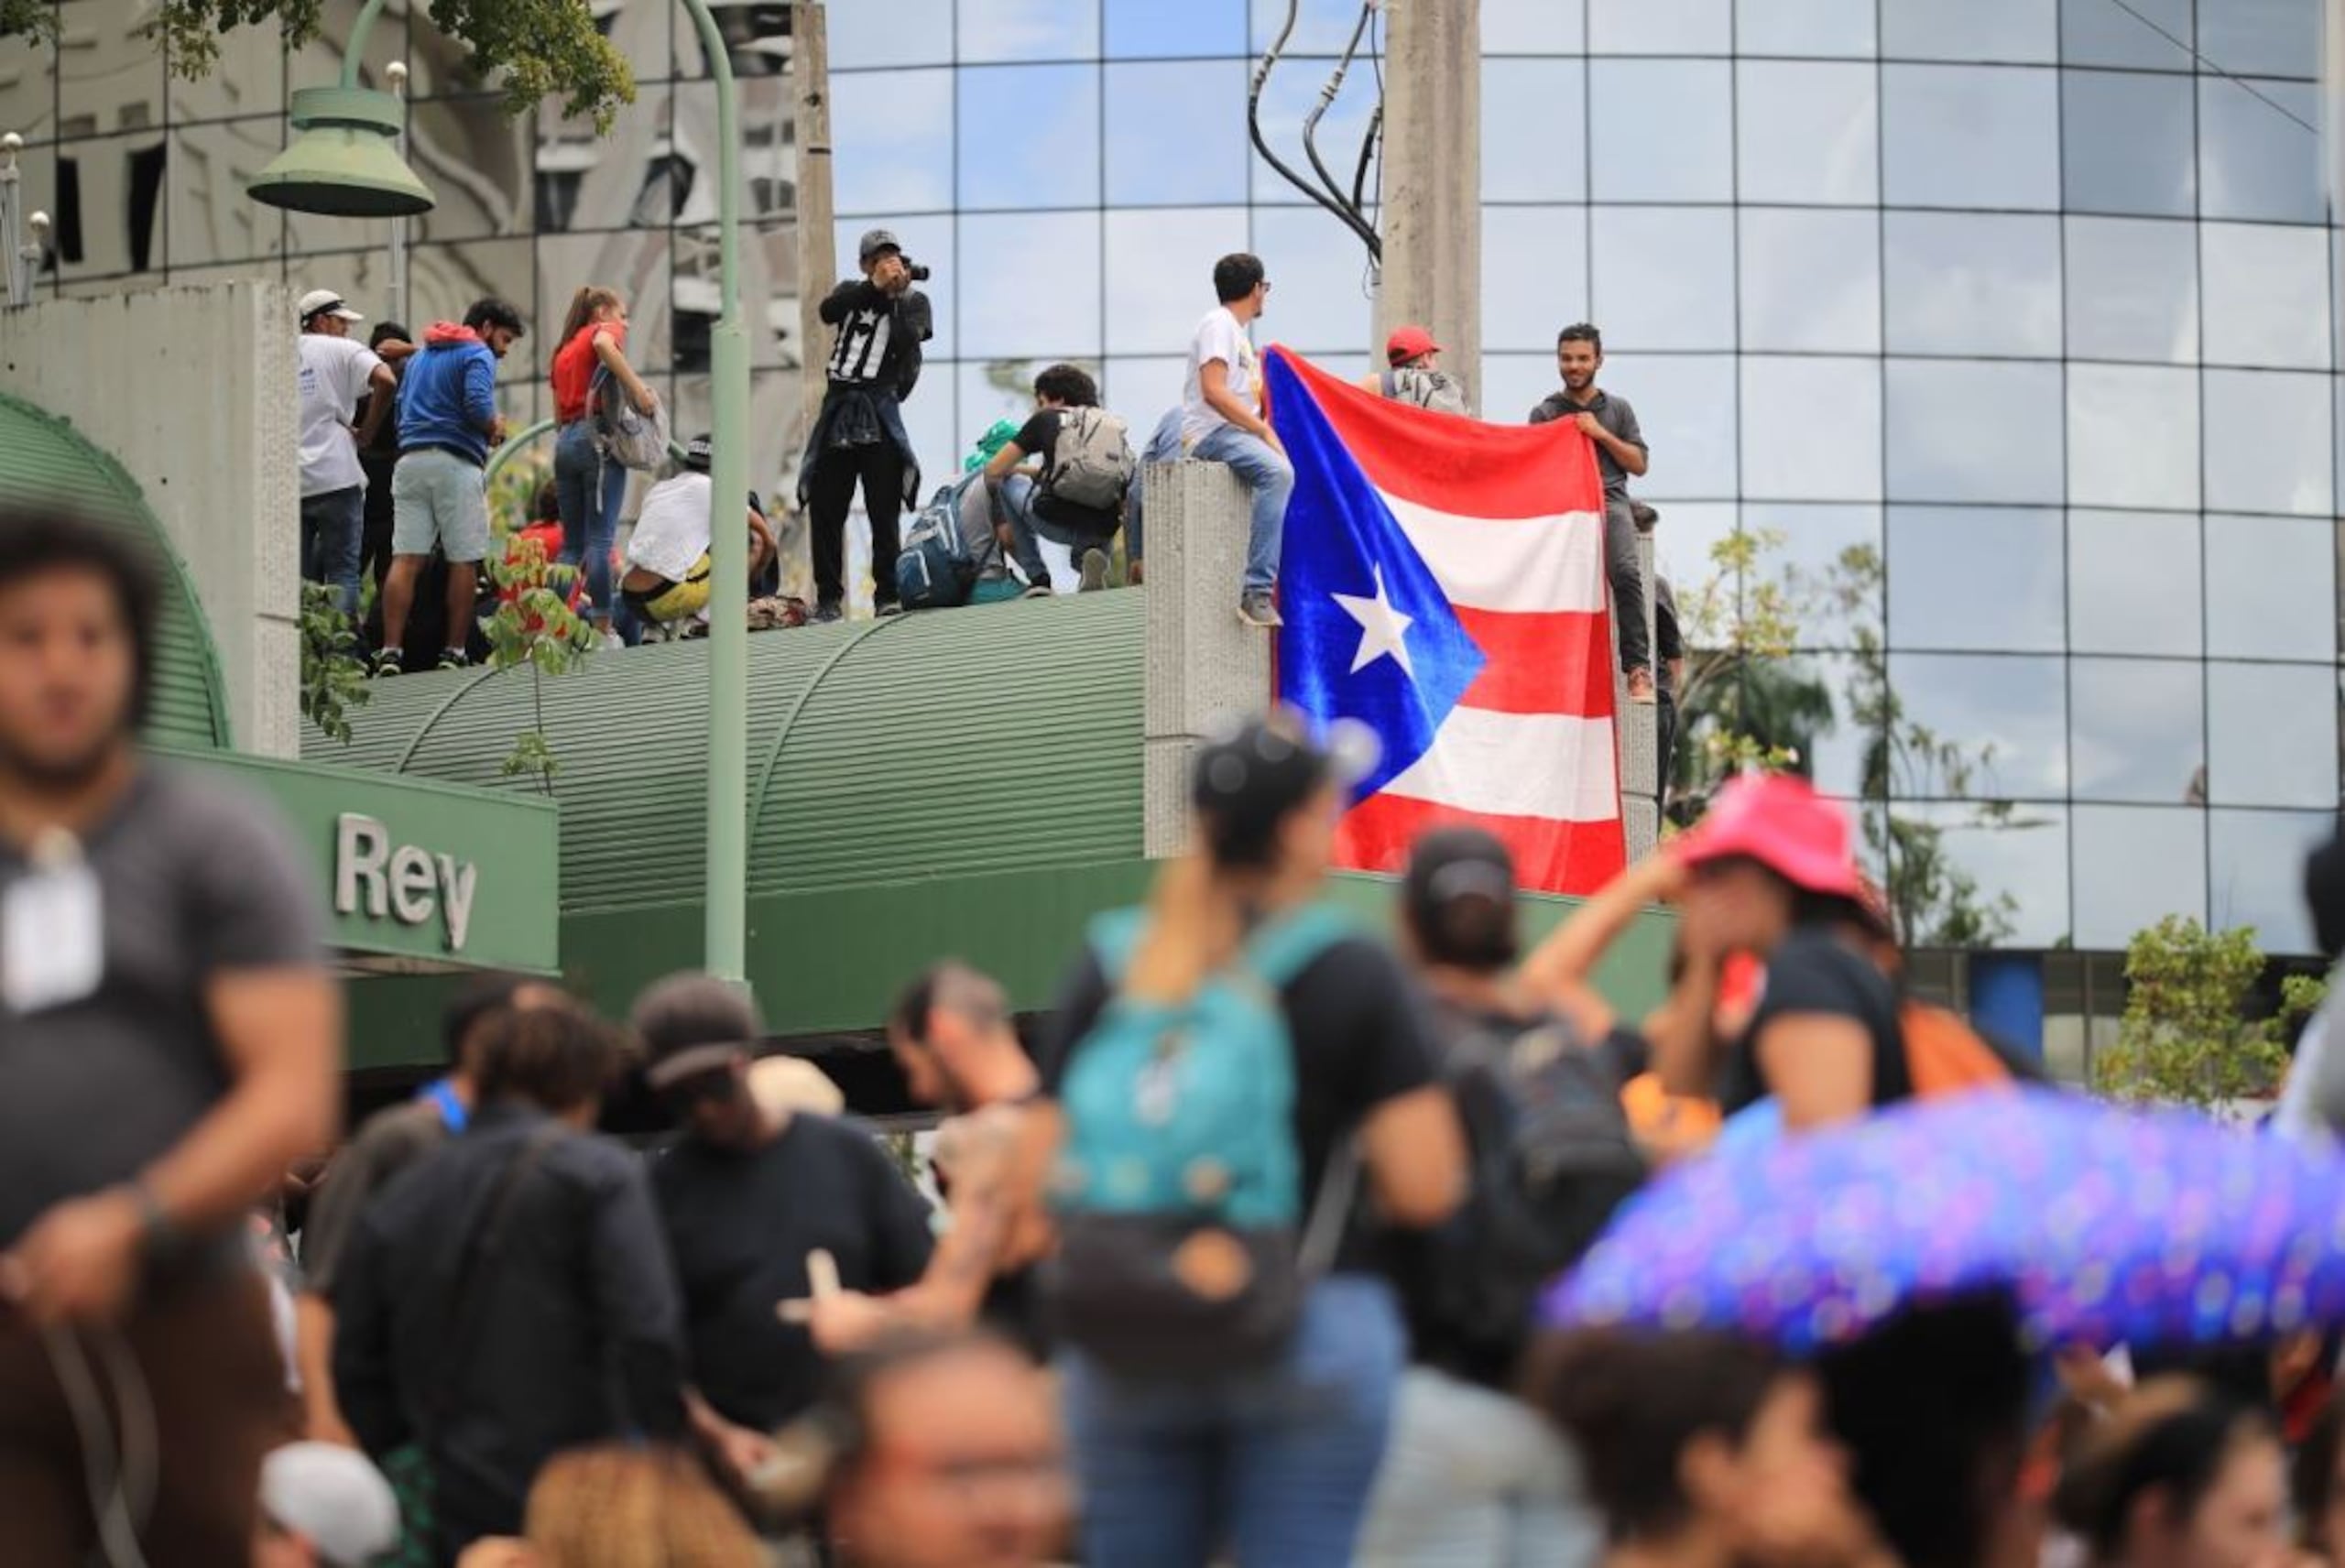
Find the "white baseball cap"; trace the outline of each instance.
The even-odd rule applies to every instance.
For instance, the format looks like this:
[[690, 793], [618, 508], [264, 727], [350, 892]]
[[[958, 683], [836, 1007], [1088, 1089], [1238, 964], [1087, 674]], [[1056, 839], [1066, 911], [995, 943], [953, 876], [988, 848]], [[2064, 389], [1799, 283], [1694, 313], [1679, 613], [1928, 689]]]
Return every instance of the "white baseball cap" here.
[[307, 1539], [330, 1568], [363, 1568], [399, 1544], [400, 1509], [388, 1482], [365, 1455], [336, 1444], [300, 1441], [273, 1450], [263, 1462], [259, 1500], [263, 1513], [279, 1527]]
[[356, 322], [365, 319], [362, 314], [349, 309], [340, 293], [330, 289], [314, 289], [301, 297], [297, 311], [297, 320], [305, 324], [319, 314], [331, 314], [346, 321]]

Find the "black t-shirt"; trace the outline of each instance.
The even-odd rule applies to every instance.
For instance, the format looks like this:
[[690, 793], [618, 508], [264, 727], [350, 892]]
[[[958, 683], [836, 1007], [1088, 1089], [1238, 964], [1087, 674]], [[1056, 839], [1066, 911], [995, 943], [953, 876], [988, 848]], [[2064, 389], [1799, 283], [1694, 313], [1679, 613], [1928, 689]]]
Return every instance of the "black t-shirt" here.
[[1873, 1062], [1871, 1103], [1878, 1106], [1911, 1096], [1911, 1087], [1892, 986], [1876, 965], [1821, 927], [1796, 930], [1768, 955], [1760, 1004], [1730, 1057], [1720, 1099], [1728, 1115], [1737, 1112], [1772, 1093], [1756, 1058], [1756, 1042], [1770, 1021], [1787, 1015], [1817, 1014], [1849, 1018], [1864, 1027], [1871, 1040]]
[[[1436, 1082], [1436, 1066], [1422, 1004], [1393, 956], [1371, 940], [1354, 936], [1336, 942], [1292, 978], [1282, 991], [1297, 1080], [1294, 1123], [1306, 1216], [1311, 1211], [1330, 1154], [1379, 1105]], [[1040, 1059], [1044, 1094], [1057, 1095], [1074, 1048], [1093, 1028], [1112, 994], [1096, 953], [1085, 952], [1063, 993]], [[1376, 1271], [1382, 1267], [1382, 1250], [1352, 1226], [1334, 1265], [1337, 1271]]]
[[[1088, 535], [1112, 536], [1121, 523], [1118, 514], [1061, 500], [1038, 487], [1035, 501], [1035, 513], [1043, 519]], [[1042, 409], [1033, 414], [1012, 440], [1021, 452], [1039, 459], [1045, 475], [1049, 472], [1064, 419], [1064, 410]]]
[[862, 1126], [809, 1114], [795, 1114], [779, 1138], [749, 1153], [715, 1149], [688, 1138], [655, 1162], [651, 1181], [682, 1289], [691, 1377], [707, 1401], [729, 1421], [769, 1431], [804, 1410], [819, 1394], [824, 1362], [803, 1327], [780, 1322], [777, 1303], [810, 1296], [807, 1254], [820, 1247], [833, 1255], [844, 1288], [879, 1295], [916, 1283], [925, 1270], [933, 1244], [925, 1203]]

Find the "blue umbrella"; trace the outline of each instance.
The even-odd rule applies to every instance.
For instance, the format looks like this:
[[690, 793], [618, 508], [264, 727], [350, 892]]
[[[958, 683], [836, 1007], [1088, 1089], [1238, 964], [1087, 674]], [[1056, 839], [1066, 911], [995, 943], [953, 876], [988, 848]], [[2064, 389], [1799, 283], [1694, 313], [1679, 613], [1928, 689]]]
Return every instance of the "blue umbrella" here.
[[1543, 1315], [1549, 1323], [1724, 1329], [1772, 1339], [1797, 1352], [1854, 1338], [1908, 1302], [1995, 1288], [2011, 1291], [2032, 1343], [2204, 1343], [2250, 1339], [2345, 1322], [2345, 1153], [2332, 1143], [2290, 1144], [2184, 1111], [2135, 1111], [2049, 1090], [2023, 1089], [1914, 1103], [1831, 1130], [1729, 1148], [1668, 1173], [1624, 1205], [1577, 1269], [1551, 1290]]

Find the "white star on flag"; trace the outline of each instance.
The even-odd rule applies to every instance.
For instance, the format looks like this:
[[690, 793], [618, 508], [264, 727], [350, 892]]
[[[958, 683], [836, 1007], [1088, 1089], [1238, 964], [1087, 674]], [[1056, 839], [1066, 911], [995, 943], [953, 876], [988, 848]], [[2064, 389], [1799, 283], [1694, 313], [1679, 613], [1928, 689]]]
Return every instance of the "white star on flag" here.
[[1350, 668], [1350, 673], [1357, 673], [1380, 658], [1390, 656], [1398, 663], [1411, 681], [1416, 680], [1404, 637], [1414, 618], [1398, 611], [1386, 595], [1380, 563], [1374, 567], [1375, 594], [1373, 598], [1337, 593], [1330, 595], [1342, 609], [1358, 622], [1362, 629], [1361, 640]]

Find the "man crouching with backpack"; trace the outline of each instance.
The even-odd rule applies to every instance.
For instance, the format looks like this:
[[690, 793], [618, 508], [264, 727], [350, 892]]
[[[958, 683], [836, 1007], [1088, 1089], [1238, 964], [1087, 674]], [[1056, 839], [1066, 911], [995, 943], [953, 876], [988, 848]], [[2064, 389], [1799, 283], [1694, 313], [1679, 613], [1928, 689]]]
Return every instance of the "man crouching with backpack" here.
[[1166, 866], [1146, 907], [1100, 916], [1055, 1013], [1055, 1033], [1041, 1054], [1042, 1094], [1026, 1120], [1026, 1191], [1051, 1195], [1061, 1249], [1043, 1272], [1043, 1301], [1056, 1332], [1085, 1507], [1083, 1561], [1116, 1568], [1202, 1568], [1227, 1553], [1241, 1568], [1346, 1568], [1385, 1446], [1407, 1339], [1380, 1242], [1350, 1223], [1358, 1205], [1402, 1228], [1440, 1225], [1465, 1186], [1461, 1138], [1404, 973], [1387, 950], [1322, 900], [1351, 768], [1314, 747], [1283, 719], [1255, 719], [1200, 748], [1192, 779], [1194, 848]]
[[1609, 1039], [1591, 1048], [1572, 1022], [1542, 1006], [1516, 978], [1515, 882], [1509, 851], [1481, 829], [1442, 828], [1417, 841], [1402, 888], [1406, 942], [1434, 1005], [1434, 1026], [1469, 1145], [1473, 1184], [1462, 1211], [1438, 1233], [1403, 1240], [1401, 1272], [1414, 1347], [1358, 1561], [1369, 1568], [1458, 1562], [1508, 1568], [1589, 1568], [1603, 1553], [1603, 1524], [1586, 1496], [1575, 1456], [1539, 1414], [1510, 1395], [1541, 1290], [1583, 1250], [1620, 1200], [1641, 1184], [1645, 1171], [1618, 1096], [1633, 1065]]
[[983, 472], [998, 517], [1006, 517], [1013, 531], [1017, 561], [1031, 584], [1048, 587], [1053, 578], [1036, 544], [1036, 536], [1067, 549], [1085, 592], [1107, 587], [1113, 539], [1122, 525], [1125, 501], [1138, 471], [1126, 421], [1100, 408], [1097, 384], [1085, 370], [1061, 363], [1041, 371], [1033, 381], [1037, 410], [1013, 438], [996, 452]]

